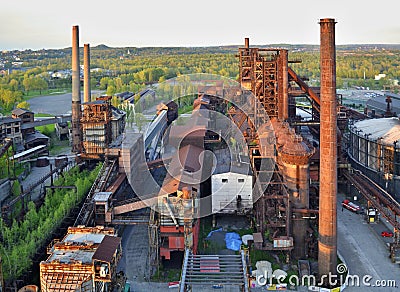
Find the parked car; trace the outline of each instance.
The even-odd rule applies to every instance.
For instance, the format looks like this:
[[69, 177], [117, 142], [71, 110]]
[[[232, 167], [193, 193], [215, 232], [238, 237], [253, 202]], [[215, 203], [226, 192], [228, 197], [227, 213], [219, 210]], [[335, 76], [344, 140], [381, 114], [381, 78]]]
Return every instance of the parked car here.
[[393, 237], [393, 233], [388, 231], [383, 231], [382, 233], [381, 231], [381, 236], [384, 237]]
[[359, 206], [356, 204], [346, 199], [342, 202], [342, 206], [347, 209], [354, 212], [359, 213], [361, 210], [360, 206]]

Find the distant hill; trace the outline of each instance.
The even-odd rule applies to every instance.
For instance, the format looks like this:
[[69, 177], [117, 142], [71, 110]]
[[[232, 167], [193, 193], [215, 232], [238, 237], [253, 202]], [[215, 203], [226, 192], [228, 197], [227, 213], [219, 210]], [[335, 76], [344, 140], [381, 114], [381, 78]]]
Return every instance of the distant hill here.
[[[111, 47], [104, 44], [91, 47], [92, 58], [117, 57], [151, 56], [170, 55], [212, 54], [236, 54], [239, 47], [243, 47], [243, 45], [209, 46], [210, 47]], [[51, 49], [31, 50], [29, 49], [21, 51], [15, 50], [0, 53], [0, 63], [3, 62], [13, 61], [11, 56], [16, 55], [25, 60], [39, 60], [47, 58], [68, 58], [71, 54], [71, 47], [59, 49]], [[390, 51], [400, 51], [400, 44], [347, 44], [336, 46], [338, 52], [344, 54], [353, 54], [364, 55], [365, 52], [372, 53], [376, 52], [381, 54], [385, 54]], [[299, 44], [255, 44], [251, 47], [268, 48], [284, 48], [289, 50], [289, 52], [319, 52], [319, 45]], [[81, 53], [83, 53], [83, 47], [81, 47]]]

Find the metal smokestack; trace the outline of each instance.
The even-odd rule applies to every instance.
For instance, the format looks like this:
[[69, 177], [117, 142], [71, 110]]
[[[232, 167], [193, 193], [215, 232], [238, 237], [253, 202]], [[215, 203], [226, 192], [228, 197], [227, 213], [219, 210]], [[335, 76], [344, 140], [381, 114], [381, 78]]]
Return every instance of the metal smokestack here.
[[288, 119], [289, 115], [289, 102], [288, 89], [289, 85], [288, 78], [288, 52], [287, 50], [283, 50], [281, 51], [282, 55], [282, 60], [283, 68], [282, 66], [283, 76], [283, 88], [282, 86], [283, 94], [283, 120], [284, 120]]
[[249, 48], [249, 38], [245, 38], [245, 48]]
[[279, 94], [278, 99], [278, 119], [282, 121], [287, 120], [289, 116], [289, 102], [288, 89], [289, 85], [288, 80], [288, 50], [282, 49], [279, 52], [279, 57], [278, 62], [279, 66], [278, 77], [278, 85], [281, 89], [278, 94]]
[[89, 44], [84, 44], [84, 101], [85, 103], [90, 101], [91, 99], [91, 95], [90, 76], [90, 49]]
[[336, 211], [337, 191], [337, 112], [336, 89], [336, 65], [335, 42], [335, 25], [336, 23], [334, 19], [327, 18], [320, 20], [320, 42], [321, 86], [320, 127], [320, 187], [319, 210], [319, 230], [318, 257], [319, 275], [336, 274], [337, 256], [337, 215]]
[[79, 26], [73, 26], [72, 35], [72, 152], [79, 153], [81, 149], [81, 130], [80, 126], [81, 110], [80, 87], [80, 70], [79, 47]]

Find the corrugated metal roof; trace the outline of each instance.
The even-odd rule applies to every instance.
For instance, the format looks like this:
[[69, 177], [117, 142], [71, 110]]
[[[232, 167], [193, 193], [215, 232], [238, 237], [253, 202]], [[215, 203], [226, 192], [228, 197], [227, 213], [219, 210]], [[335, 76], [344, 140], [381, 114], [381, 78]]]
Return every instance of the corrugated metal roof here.
[[33, 114], [33, 112], [29, 110], [22, 108], [17, 108], [13, 110], [12, 113], [14, 115], [19, 116], [26, 113], [30, 113]]
[[97, 202], [107, 202], [110, 197], [112, 194], [112, 192], [97, 192], [99, 193], [95, 193], [94, 197], [94, 201]]
[[20, 118], [4, 117], [0, 117], [0, 124], [5, 123], [11, 123], [20, 122], [21, 120]]
[[112, 236], [105, 235], [101, 243], [94, 254], [92, 258], [94, 260], [96, 260], [106, 262], [111, 262], [116, 251], [121, 242], [121, 238]]
[[70, 264], [74, 262], [80, 262], [83, 264], [91, 264], [92, 260], [92, 256], [94, 255], [95, 251], [92, 249], [82, 249], [72, 250], [64, 249], [62, 250], [56, 250], [52, 252], [52, 253], [46, 261], [46, 262], [50, 263], [55, 260], [58, 260], [60, 263], [65, 264]]
[[101, 243], [105, 235], [100, 233], [76, 233], [74, 234], [68, 234], [66, 235], [64, 240], [62, 241], [68, 242], [66, 241], [75, 242], [79, 242], [81, 243], [86, 242]]
[[363, 130], [358, 135], [362, 137], [363, 136], [367, 135], [369, 140], [375, 141], [382, 137], [381, 143], [389, 145], [392, 145], [394, 141], [400, 140], [400, 123], [399, 118], [392, 117], [392, 118], [371, 119], [360, 121], [355, 123], [352, 132], [356, 132], [358, 130]]
[[[174, 155], [168, 168], [168, 172], [164, 180], [160, 193], [161, 195], [166, 194], [170, 194], [182, 189], [188, 182], [199, 183], [201, 178], [198, 176], [201, 174], [194, 175], [192, 178], [193, 173], [197, 173], [197, 172], [202, 170], [202, 166], [199, 160], [200, 154], [205, 150], [201, 148], [193, 145], [187, 145], [183, 147]], [[183, 180], [186, 183], [182, 183]]]

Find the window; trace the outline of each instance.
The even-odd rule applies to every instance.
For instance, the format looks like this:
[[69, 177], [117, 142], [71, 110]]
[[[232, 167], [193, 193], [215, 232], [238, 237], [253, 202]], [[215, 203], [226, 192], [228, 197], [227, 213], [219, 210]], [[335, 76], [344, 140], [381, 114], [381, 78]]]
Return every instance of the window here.
[[222, 183], [228, 183], [228, 179], [222, 179]]
[[244, 179], [239, 178], [238, 181], [238, 183], [244, 183]]
[[7, 128], [7, 134], [11, 134], [11, 128]]

